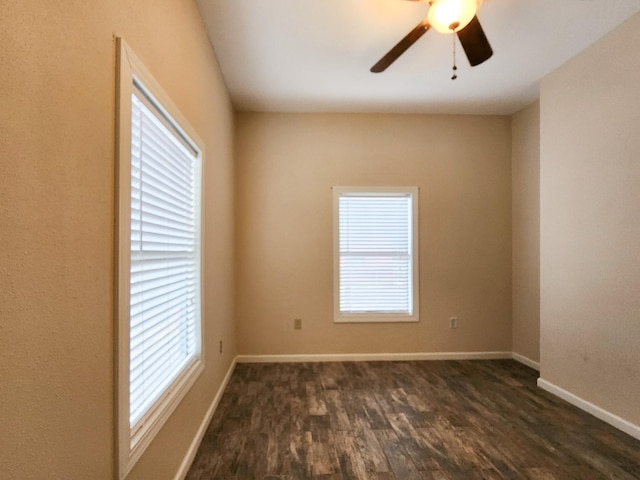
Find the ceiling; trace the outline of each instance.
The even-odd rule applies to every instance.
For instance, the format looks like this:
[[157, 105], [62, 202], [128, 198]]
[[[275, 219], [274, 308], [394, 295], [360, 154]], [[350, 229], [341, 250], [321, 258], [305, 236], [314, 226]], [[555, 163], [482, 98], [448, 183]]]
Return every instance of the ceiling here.
[[369, 112], [477, 114], [512, 114], [538, 97], [539, 80], [640, 10], [640, 0], [486, 0], [477, 15], [494, 50], [494, 56], [480, 66], [470, 67], [458, 43], [458, 79], [452, 82], [452, 36], [429, 31], [383, 73], [372, 74], [368, 69], [427, 15], [427, 3], [399, 0], [197, 0], [234, 106], [237, 110], [279, 112]]

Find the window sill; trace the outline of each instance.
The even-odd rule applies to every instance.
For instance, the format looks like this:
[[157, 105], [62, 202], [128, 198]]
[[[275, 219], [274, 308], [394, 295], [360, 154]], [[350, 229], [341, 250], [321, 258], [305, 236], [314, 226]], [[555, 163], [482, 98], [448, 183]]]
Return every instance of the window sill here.
[[333, 323], [415, 323], [419, 322], [419, 315], [396, 315], [356, 314], [346, 315], [342, 314], [334, 317]]

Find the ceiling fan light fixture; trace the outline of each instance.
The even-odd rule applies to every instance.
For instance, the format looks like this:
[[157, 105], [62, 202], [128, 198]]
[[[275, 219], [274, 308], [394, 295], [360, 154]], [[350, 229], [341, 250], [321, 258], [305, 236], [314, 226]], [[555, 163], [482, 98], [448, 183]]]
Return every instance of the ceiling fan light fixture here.
[[441, 33], [451, 33], [459, 31], [469, 24], [477, 12], [480, 2], [477, 0], [432, 0], [428, 13], [428, 21], [431, 26]]

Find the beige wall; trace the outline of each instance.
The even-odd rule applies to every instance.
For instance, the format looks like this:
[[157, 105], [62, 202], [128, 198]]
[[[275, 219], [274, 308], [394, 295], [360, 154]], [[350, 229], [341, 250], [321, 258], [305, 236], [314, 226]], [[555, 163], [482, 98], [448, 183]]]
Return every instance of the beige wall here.
[[[511, 216], [510, 119], [506, 117], [481, 117], [333, 114], [241, 114], [236, 117], [236, 270], [238, 349], [241, 354], [275, 354], [511, 351]], [[332, 316], [333, 301], [332, 250], [332, 186], [391, 185], [420, 186], [420, 322], [412, 324], [334, 324]], [[458, 330], [448, 329], [449, 316], [459, 316]], [[302, 318], [303, 330], [293, 330], [292, 318]]]
[[512, 122], [512, 255], [513, 351], [535, 362], [540, 361], [540, 270], [539, 266], [540, 244], [539, 172], [540, 164], [540, 107], [538, 101], [513, 114]]
[[542, 378], [635, 424], [640, 425], [640, 214], [640, 90], [637, 85], [640, 74], [640, 15], [637, 15], [543, 80], [541, 90], [541, 370]]
[[[232, 254], [233, 244], [232, 118], [229, 102], [194, 1], [110, 0], [101, 2], [71, 1], [38, 2], [3, 0], [0, 4], [0, 182], [0, 477], [11, 479], [111, 479], [114, 471], [113, 292], [115, 34], [123, 37], [166, 90], [206, 144], [205, 213], [205, 321], [207, 363], [205, 371], [133, 471], [131, 479], [172, 479], [234, 355]], [[218, 339], [223, 339], [227, 347], [225, 355], [217, 354]]]
[[[640, 295], [638, 166], [640, 98], [635, 80], [640, 72], [640, 56], [629, 47], [640, 41], [638, 16], [543, 80], [540, 112], [536, 103], [510, 118], [441, 116], [245, 114], [237, 115], [236, 300], [239, 354], [514, 351], [537, 361], [536, 297], [536, 134], [540, 115], [541, 247], [541, 377], [639, 425]], [[204, 373], [132, 472], [133, 479], [172, 479], [236, 351], [234, 341], [233, 121], [229, 101], [194, 1], [23, 2], [6, 0], [0, 4], [0, 154], [0, 432], [0, 472], [9, 479], [111, 479], [113, 472], [113, 283], [115, 34], [123, 37], [167, 91], [206, 143], [205, 192], [205, 321], [207, 365]], [[420, 189], [421, 322], [415, 324], [332, 324], [331, 185], [419, 185]], [[448, 317], [459, 316], [458, 330], [448, 329]], [[293, 331], [292, 318], [303, 318], [303, 330]], [[217, 342], [223, 339], [226, 353], [217, 354]]]

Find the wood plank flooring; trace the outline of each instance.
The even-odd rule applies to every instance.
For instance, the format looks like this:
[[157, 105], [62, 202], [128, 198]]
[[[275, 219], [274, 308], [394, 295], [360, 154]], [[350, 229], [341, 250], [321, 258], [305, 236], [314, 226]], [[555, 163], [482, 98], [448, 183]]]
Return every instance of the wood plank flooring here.
[[549, 480], [640, 480], [640, 442], [536, 387], [537, 372], [510, 360], [490, 361], [369, 362], [274, 364], [243, 364], [237, 365], [187, 476], [187, 480], [293, 480], [297, 479], [442, 480], [510, 479]]

